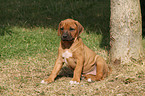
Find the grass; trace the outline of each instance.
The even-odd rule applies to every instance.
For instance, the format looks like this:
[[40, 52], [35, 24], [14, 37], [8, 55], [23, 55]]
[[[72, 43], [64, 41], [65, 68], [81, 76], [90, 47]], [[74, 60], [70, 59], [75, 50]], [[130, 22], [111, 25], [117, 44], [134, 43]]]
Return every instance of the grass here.
[[[27, 0], [23, 1], [17, 0], [4, 0], [6, 1], [1, 1], [0, 6], [1, 10], [0, 11], [0, 20], [1, 18], [0, 27], [0, 84], [0, 95], [5, 96], [42, 96], [57, 96], [62, 95], [77, 96], [81, 95], [92, 96], [120, 96], [141, 96], [145, 95], [145, 63], [141, 63], [133, 62], [129, 64], [123, 65], [114, 66], [109, 64], [113, 70], [112, 74], [104, 80], [96, 82], [89, 83], [83, 79], [79, 85], [70, 85], [69, 82], [72, 78], [72, 73], [64, 64], [64, 66], [56, 80], [52, 83], [47, 85], [41, 84], [41, 80], [48, 77], [52, 70], [57, 56], [57, 50], [59, 46], [60, 39], [57, 35], [57, 28], [58, 24], [62, 19], [69, 18], [73, 18], [78, 20], [85, 28], [85, 32], [81, 34], [84, 43], [98, 54], [105, 58], [105, 60], [109, 63], [107, 50], [109, 46], [109, 13], [109, 0], [105, 1], [105, 0], [92, 1], [82, 0], [61, 0], [56, 3], [56, 0], [52, 1], [48, 0], [35, 0], [37, 1]], [[145, 37], [143, 43], [144, 53], [145, 51]], [[89, 14], [93, 12], [95, 14]]]
[[[57, 33], [53, 31], [55, 30], [50, 29], [38, 28], [30, 29], [14, 27], [9, 29], [12, 33], [11, 35], [7, 34], [8, 35], [1, 36], [0, 41], [1, 39], [1, 47], [0, 45], [1, 51], [0, 50], [1, 54], [1, 58], [6, 58], [19, 57], [23, 57], [28, 56], [35, 55], [39, 53], [45, 53], [51, 51], [55, 51], [53, 50], [57, 51], [55, 50], [57, 49], [52, 46], [55, 45], [59, 42], [59, 37], [58, 39], [55, 35], [53, 39], [50, 35], [51, 34], [52, 35], [56, 34]], [[47, 32], [48, 30], [50, 34], [49, 34]]]
[[14, 26], [27, 27], [29, 28], [34, 27], [40, 27], [56, 29], [58, 27], [58, 23], [62, 20], [68, 18], [76, 19], [77, 20], [84, 26], [88, 33], [89, 32], [95, 32], [98, 34], [102, 34], [103, 36], [103, 41], [101, 41], [100, 47], [103, 48], [105, 47], [103, 46], [109, 46], [109, 40], [108, 38], [110, 37], [109, 33], [109, 29], [110, 9], [110, 1], [108, 0], [92, 0], [94, 1], [82, 0], [57, 0], [24, 0], [26, 1], [20, 0], [2, 0], [0, 4], [0, 22], [0, 27]]

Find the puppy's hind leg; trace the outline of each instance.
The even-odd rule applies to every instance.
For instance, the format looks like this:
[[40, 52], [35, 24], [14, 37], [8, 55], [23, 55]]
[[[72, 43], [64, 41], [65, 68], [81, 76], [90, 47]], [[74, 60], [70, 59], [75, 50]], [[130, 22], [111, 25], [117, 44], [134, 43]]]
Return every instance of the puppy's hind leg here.
[[97, 56], [95, 64], [96, 64], [96, 68], [91, 72], [88, 73], [82, 76], [86, 77], [84, 78], [87, 79], [88, 83], [90, 81], [98, 81], [102, 80], [107, 76], [108, 72], [108, 68], [106, 62], [101, 56]]
[[106, 73], [105, 67], [106, 63], [106, 61], [100, 56], [98, 56], [96, 60], [97, 71], [96, 69], [97, 73], [96, 74], [96, 80], [98, 81], [103, 80]]
[[86, 78], [85, 79], [89, 82], [96, 81], [96, 76], [92, 74], [86, 74], [88, 75], [84, 75], [82, 76]]

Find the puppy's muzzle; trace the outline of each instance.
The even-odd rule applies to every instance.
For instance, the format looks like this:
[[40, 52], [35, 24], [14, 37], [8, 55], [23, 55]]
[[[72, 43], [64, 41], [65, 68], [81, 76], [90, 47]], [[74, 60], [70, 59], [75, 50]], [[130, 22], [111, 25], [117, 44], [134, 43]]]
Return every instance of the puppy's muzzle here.
[[64, 39], [68, 37], [68, 33], [67, 32], [63, 34], [62, 38], [64, 38]]
[[62, 40], [65, 41], [71, 41], [75, 39], [73, 38], [72, 37], [68, 32], [64, 32], [61, 37]]

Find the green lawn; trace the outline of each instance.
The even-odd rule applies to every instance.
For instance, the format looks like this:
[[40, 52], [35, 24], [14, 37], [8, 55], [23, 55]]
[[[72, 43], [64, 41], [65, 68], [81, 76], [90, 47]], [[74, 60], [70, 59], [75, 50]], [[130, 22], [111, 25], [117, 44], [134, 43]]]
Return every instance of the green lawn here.
[[[49, 96], [62, 96], [66, 95], [73, 96], [78, 96], [82, 95], [91, 96], [120, 96], [141, 96], [145, 95], [145, 65], [142, 63], [132, 63], [124, 65], [116, 66], [109, 64], [108, 65], [112, 67], [113, 70], [111, 75], [104, 80], [96, 82], [89, 83], [83, 79], [79, 85], [70, 85], [69, 82], [72, 77], [70, 76], [71, 72], [68, 68], [64, 66], [55, 82], [47, 85], [41, 84], [41, 80], [48, 77], [52, 70], [57, 56], [57, 50], [59, 46], [60, 38], [57, 34], [57, 30], [58, 24], [61, 20], [68, 18], [72, 18], [77, 20], [84, 26], [85, 30], [81, 35], [84, 43], [98, 54], [104, 57], [107, 62], [109, 62], [108, 58], [109, 40], [109, 14], [110, 16], [109, 7], [109, 0], [93, 0], [95, 1], [83, 0], [35, 0], [2, 0], [0, 4], [0, 40], [0, 95], [5, 96], [42, 96], [40, 95]], [[143, 47], [145, 50], [145, 37], [143, 40]]]
[[[51, 29], [38, 28], [34, 28], [30, 29], [17, 27], [13, 27], [9, 29], [11, 31], [11, 35], [8, 34], [3, 36], [0, 36], [1, 46], [0, 45], [1, 51], [0, 49], [1, 56], [3, 59], [10, 58], [21, 57], [30, 56], [34, 56], [39, 53], [45, 53], [49, 51], [53, 51], [52, 52], [56, 51], [56, 45], [58, 44], [59, 40], [59, 39], [56, 35], [56, 31], [55, 31]], [[52, 37], [53, 35], [53, 39]]]

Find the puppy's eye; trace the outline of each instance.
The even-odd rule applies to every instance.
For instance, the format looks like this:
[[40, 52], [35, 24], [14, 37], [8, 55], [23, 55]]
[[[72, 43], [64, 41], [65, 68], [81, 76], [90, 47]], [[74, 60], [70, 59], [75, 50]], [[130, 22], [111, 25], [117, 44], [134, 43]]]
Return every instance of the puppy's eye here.
[[70, 31], [74, 31], [75, 29], [74, 28], [70, 28]]
[[63, 27], [59, 29], [62, 31], [65, 29]]

